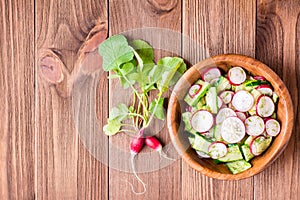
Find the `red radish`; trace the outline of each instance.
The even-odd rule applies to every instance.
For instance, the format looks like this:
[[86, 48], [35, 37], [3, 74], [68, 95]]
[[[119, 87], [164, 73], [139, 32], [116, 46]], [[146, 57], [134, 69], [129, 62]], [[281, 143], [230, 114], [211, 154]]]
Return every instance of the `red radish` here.
[[221, 76], [221, 73], [219, 69], [217, 68], [211, 68], [207, 69], [204, 73], [203, 71], [202, 79], [207, 82], [209, 82], [213, 79], [217, 78]]
[[262, 95], [258, 98], [256, 106], [256, 111], [257, 115], [261, 116], [262, 117], [269, 117], [273, 114], [275, 110], [275, 106], [273, 101], [270, 97]]
[[267, 120], [265, 124], [266, 128], [266, 131], [269, 136], [277, 136], [280, 132], [280, 124], [277, 120], [273, 119], [272, 120], [271, 118]]
[[254, 98], [253, 97], [248, 91], [244, 90], [238, 90], [240, 91], [236, 92], [232, 99], [232, 104], [234, 108], [238, 111], [242, 112], [246, 112], [250, 110], [253, 106], [254, 102]]
[[257, 116], [254, 115], [247, 118], [244, 123], [245, 123], [246, 129], [247, 134], [253, 136], [257, 136], [262, 134], [265, 130], [265, 125], [263, 119], [261, 117]]
[[240, 67], [235, 67], [231, 68], [228, 72], [228, 76], [229, 82], [233, 85], [239, 85], [245, 81], [246, 79], [246, 74], [244, 70]]
[[127, 182], [131, 185], [132, 191], [136, 194], [144, 194], [146, 191], [145, 183], [140, 179], [136, 172], [135, 166], [134, 163], [134, 159], [136, 155], [140, 152], [143, 147], [145, 142], [145, 138], [143, 137], [144, 129], [141, 129], [136, 137], [132, 140], [130, 145], [131, 157], [130, 159], [133, 172], [135, 176], [138, 180], [143, 186], [144, 189], [143, 192], [138, 192], [140, 193], [135, 192], [133, 187], [131, 183]]
[[223, 91], [219, 96], [225, 104], [229, 104], [231, 101], [234, 94], [234, 92], [232, 91]]
[[167, 159], [171, 160], [175, 160], [176, 159], [169, 158], [162, 150], [162, 146], [159, 140], [154, 136], [149, 136], [151, 137], [147, 137], [145, 140], [146, 145], [152, 149], [153, 149], [159, 153], [160, 155], [161, 156], [162, 156]]
[[261, 76], [254, 76], [253, 79], [262, 81], [266, 81], [265, 77]]
[[243, 121], [244, 122], [245, 121], [247, 117], [246, 113], [242, 112], [236, 111], [237, 117]]
[[219, 76], [218, 78], [215, 78], [209, 81], [209, 82], [211, 85], [215, 85], [215, 83], [219, 80]]
[[214, 121], [213, 115], [208, 111], [206, 110], [198, 110], [198, 111], [194, 113], [191, 119], [191, 125], [195, 131], [200, 132], [200, 133], [208, 131], [212, 126]]
[[218, 159], [225, 156], [227, 153], [227, 148], [225, 143], [221, 142], [213, 142], [208, 148], [209, 155], [214, 159]]
[[257, 86], [256, 89], [257, 90], [263, 94], [265, 95], [272, 96], [273, 95], [273, 91], [270, 85], [264, 84], [263, 85]]
[[200, 84], [196, 84], [192, 86], [190, 87], [192, 88], [190, 88], [188, 93], [191, 98], [192, 98], [197, 94], [199, 93], [202, 87]]
[[223, 103], [222, 99], [218, 96], [217, 98], [218, 106], [219, 109], [222, 107]]

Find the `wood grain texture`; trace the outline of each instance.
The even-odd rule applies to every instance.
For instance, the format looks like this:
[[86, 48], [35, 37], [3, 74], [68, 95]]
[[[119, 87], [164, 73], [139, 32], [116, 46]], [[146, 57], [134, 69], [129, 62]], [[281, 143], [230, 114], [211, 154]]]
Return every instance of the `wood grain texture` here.
[[[152, 172], [144, 173], [139, 173], [140, 178], [145, 181], [147, 189], [147, 193], [140, 195], [134, 195], [129, 184], [123, 180], [126, 180], [133, 184], [134, 188], [137, 192], [141, 192], [143, 189], [140, 183], [138, 183], [132, 174], [124, 171], [131, 171], [129, 159], [129, 147], [131, 137], [123, 133], [114, 136], [110, 138], [109, 159], [112, 167], [109, 172], [109, 199], [180, 199], [181, 194], [180, 181], [181, 183], [180, 170], [180, 160], [163, 169]], [[123, 0], [119, 1], [111, 0], [109, 3], [109, 13], [110, 35], [133, 29], [147, 27], [165, 28], [181, 33], [181, 2], [177, 0], [167, 1], [158, 0], [126, 1]], [[145, 147], [142, 152], [137, 157], [136, 162], [139, 170], [147, 169], [159, 164], [160, 160], [157, 152], [155, 152]], [[110, 82], [110, 108], [121, 102], [126, 102], [130, 101], [129, 92], [124, 91], [118, 84], [118, 81], [114, 80]], [[147, 35], [149, 38], [148, 42], [152, 45], [151, 39], [156, 41], [157, 45], [163, 48], [166, 41], [154, 33], [143, 34], [143, 36]], [[170, 140], [165, 126], [156, 136], [165, 144], [169, 144]], [[163, 56], [172, 55], [170, 52], [155, 50], [157, 60]], [[119, 159], [123, 156], [116, 149], [122, 149], [125, 155], [128, 159]], [[173, 43], [180, 48], [181, 42], [179, 36], [179, 40], [174, 40]], [[140, 162], [144, 159], [144, 163]], [[156, 129], [160, 127], [155, 126]], [[123, 171], [115, 169], [122, 169]]]
[[[203, 0], [199, 1], [185, 0], [95, 0], [91, 1], [75, 0], [71, 1], [19, 0], [0, 0], [0, 90], [2, 94], [0, 98], [1, 106], [0, 131], [0, 199], [185, 199], [300, 199], [300, 153], [300, 119], [299, 112], [300, 100], [299, 96], [300, 80], [300, 9], [299, 0], [241, 0], [217, 1]], [[156, 50], [156, 58], [182, 52], [182, 56], [188, 63], [193, 64], [210, 55], [225, 53], [239, 53], [255, 57], [270, 66], [283, 80], [292, 94], [295, 117], [295, 125], [292, 138], [283, 154], [267, 169], [253, 178], [240, 181], [219, 181], [208, 178], [196, 172], [183, 161], [179, 160], [171, 165], [158, 171], [139, 174], [146, 183], [148, 191], [144, 195], [136, 196], [132, 193], [129, 184], [123, 181], [128, 179], [139, 192], [142, 188], [131, 173], [109, 168], [93, 156], [76, 134], [72, 110], [71, 85], [67, 83], [74, 68], [78, 50], [95, 23], [95, 19], [108, 20], [110, 35], [135, 28], [148, 27], [160, 27], [184, 33], [186, 37], [173, 39], [174, 52]], [[41, 76], [38, 62], [41, 48], [51, 49], [62, 60], [64, 77], [63, 81], [55, 85], [51, 84]], [[116, 104], [115, 98], [120, 90], [112, 91], [118, 85], [112, 81], [108, 87], [107, 75], [103, 74], [100, 78], [98, 86], [96, 111], [100, 122], [105, 123], [109, 108]], [[102, 147], [110, 152], [104, 152], [104, 158], [109, 158], [110, 164], [130, 170], [129, 166], [118, 160], [118, 152], [114, 151], [116, 146], [127, 151], [130, 137], [123, 134], [111, 138], [108, 144]], [[150, 166], [154, 163], [160, 163], [157, 154], [146, 147], [136, 161], [139, 172], [142, 166]], [[169, 43], [158, 35], [151, 33], [146, 36], [156, 45], [168, 47]], [[171, 141], [165, 127], [157, 136], [166, 144]], [[94, 102], [87, 92], [81, 103], [86, 104]]]
[[[209, 56], [225, 53], [237, 53], [250, 56], [254, 56], [255, 50], [255, 21], [256, 3], [254, 0], [250, 1], [240, 0], [220, 1], [188, 1], [183, 4], [183, 33], [198, 42], [202, 49], [197, 49], [191, 48], [191, 43], [183, 41], [183, 56], [188, 59], [191, 63], [195, 63]], [[182, 199], [235, 199], [239, 198], [246, 199], [253, 199], [253, 191], [248, 189], [253, 187], [253, 178], [237, 181], [224, 181], [214, 180], [198, 173], [192, 169], [184, 162], [182, 162], [182, 192]], [[228, 190], [228, 188], [236, 188], [233, 190]]]
[[[34, 199], [34, 155], [34, 62], [34, 1], [8, 1], [2, 0], [0, 3], [0, 27], [1, 31], [0, 40], [0, 63], [1, 67], [0, 78], [1, 103], [0, 110], [1, 114], [0, 127], [0, 149], [1, 153], [0, 160], [0, 199]], [[19, 21], [23, 16], [27, 16], [25, 20]]]
[[[36, 144], [36, 197], [39, 199], [88, 199], [92, 198], [99, 199], [103, 199], [107, 198], [107, 168], [90, 155], [79, 140], [75, 130], [72, 109], [72, 100], [68, 95], [71, 88], [67, 83], [77, 58], [77, 52], [88, 33], [93, 25], [93, 21], [99, 18], [103, 20], [107, 20], [107, 4], [103, 1], [92, 1], [88, 3], [79, 1], [36, 1], [36, 45], [37, 55], [42, 48], [51, 48], [60, 58], [66, 67], [63, 69], [64, 75], [64, 79], [62, 83], [58, 85], [49, 84], [39, 73], [39, 68], [36, 69], [37, 76], [36, 85], [36, 136], [35, 140]], [[102, 112], [106, 115], [105, 107]], [[104, 107], [107, 100], [103, 100]]]
[[[299, 151], [300, 147], [299, 126], [299, 72], [300, 68], [299, 63], [299, 48], [300, 24], [299, 20], [300, 12], [300, 1], [265, 1], [259, 0], [257, 7], [257, 23], [256, 46], [256, 57], [271, 67], [283, 80], [290, 91], [293, 102], [294, 112], [296, 117], [294, 129], [291, 140], [283, 154], [266, 170], [254, 178], [255, 187], [254, 188], [255, 199], [299, 199], [300, 195], [299, 175], [300, 158]], [[279, 192], [274, 193], [279, 188]], [[271, 182], [273, 184], [265, 184]]]

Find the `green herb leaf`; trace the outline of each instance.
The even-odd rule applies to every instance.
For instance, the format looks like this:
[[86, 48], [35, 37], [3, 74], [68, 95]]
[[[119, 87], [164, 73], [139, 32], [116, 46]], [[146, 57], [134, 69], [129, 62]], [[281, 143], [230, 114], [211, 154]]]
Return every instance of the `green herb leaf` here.
[[119, 131], [121, 127], [121, 122], [116, 119], [112, 120], [108, 119], [108, 123], [103, 127], [103, 131], [104, 131], [106, 135], [114, 135], [119, 132]]
[[130, 42], [130, 46], [134, 47], [133, 48], [139, 56], [145, 65], [146, 64], [153, 63], [154, 56], [154, 52], [152, 47], [146, 42], [142, 40], [134, 40]]
[[185, 67], [181, 65], [184, 63], [183, 59], [176, 57], [165, 57], [158, 61], [158, 67], [163, 68], [164, 70], [163, 74], [162, 72], [162, 76], [161, 80], [158, 81], [158, 89], [162, 92], [166, 92], [168, 89], [168, 85], [169, 87], [174, 76], [179, 68], [183, 68]]
[[103, 42], [99, 45], [99, 52], [100, 54], [103, 58], [103, 67], [104, 71], [106, 71], [118, 69], [118, 67], [122, 64], [132, 60], [134, 54], [126, 39], [123, 35], [115, 35], [110, 37]]
[[117, 106], [112, 108], [110, 112], [109, 120], [118, 120], [120, 122], [123, 120], [127, 119], [128, 117], [129, 110], [125, 104], [122, 103]]
[[121, 74], [122, 73], [124, 75], [126, 75], [133, 71], [134, 67], [133, 63], [129, 62], [128, 62], [124, 64], [120, 67]]
[[[154, 99], [151, 103], [149, 109], [152, 114], [154, 112], [154, 116], [159, 119], [162, 120], [166, 119], [165, 118], [165, 110], [163, 106], [164, 100], [164, 98], [160, 98], [158, 99]], [[154, 110], [156, 106], [156, 110], [154, 111]], [[157, 107], [156, 105], [157, 103]]]

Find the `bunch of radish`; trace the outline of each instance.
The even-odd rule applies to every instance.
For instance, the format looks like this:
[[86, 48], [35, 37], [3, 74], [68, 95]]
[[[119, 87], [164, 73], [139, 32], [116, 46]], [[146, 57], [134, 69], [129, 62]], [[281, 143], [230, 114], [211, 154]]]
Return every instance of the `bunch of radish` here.
[[[219, 68], [216, 67], [205, 70], [202, 74], [202, 78], [197, 81], [190, 88], [184, 100], [188, 105], [186, 111], [183, 115], [183, 119], [185, 123], [185, 129], [192, 134], [191, 145], [195, 148], [200, 157], [224, 160], [225, 156], [230, 162], [239, 159], [239, 165], [242, 156], [237, 156], [242, 154], [237, 151], [235, 157], [229, 154], [230, 146], [235, 145], [249, 147], [250, 152], [242, 152], [247, 166], [247, 170], [251, 164], [246, 162], [250, 160], [249, 155], [245, 157], [245, 153], [257, 156], [264, 152], [270, 144], [273, 137], [277, 136], [280, 132], [280, 124], [276, 117], [276, 105], [278, 98], [271, 85], [263, 76], [253, 76], [241, 67], [233, 67], [223, 74]], [[204, 141], [200, 138], [198, 136], [204, 137]], [[230, 167], [234, 164], [230, 163]]]

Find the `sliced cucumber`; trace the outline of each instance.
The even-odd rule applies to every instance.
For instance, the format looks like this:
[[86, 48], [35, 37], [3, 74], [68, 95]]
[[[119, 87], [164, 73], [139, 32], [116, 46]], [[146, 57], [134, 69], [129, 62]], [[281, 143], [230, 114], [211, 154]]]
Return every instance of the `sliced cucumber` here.
[[254, 156], [251, 152], [250, 149], [251, 148], [247, 145], [242, 145], [241, 148], [243, 155], [245, 160], [247, 161], [251, 160]]
[[228, 149], [228, 151], [227, 153], [224, 157], [217, 159], [221, 162], [230, 162], [243, 159], [243, 157], [240, 150], [238, 145], [234, 144], [236, 145], [232, 145], [226, 149]]
[[252, 167], [252, 165], [248, 162], [244, 160], [237, 160], [239, 161], [229, 162], [225, 164], [228, 168], [233, 174], [237, 174], [242, 172]]
[[244, 144], [250, 146], [251, 142], [257, 137], [253, 136], [248, 136], [246, 140], [245, 139]]
[[195, 106], [199, 101], [207, 92], [211, 85], [207, 82], [200, 81], [202, 82], [198, 82], [195, 84], [201, 84], [202, 86], [201, 90], [196, 94], [192, 97], [188, 94], [186, 95], [184, 99], [188, 105], [193, 106]]
[[211, 157], [207, 154], [201, 151], [196, 151], [196, 152], [200, 158], [209, 158]]
[[227, 78], [223, 77], [225, 76], [220, 76], [219, 79], [215, 84], [217, 89], [217, 93], [219, 93], [225, 90], [227, 90], [231, 89], [231, 85]]
[[206, 104], [210, 109], [213, 114], [217, 114], [218, 110], [218, 99], [216, 87], [211, 87], [208, 91], [206, 95]]
[[277, 94], [274, 92], [273, 91], [272, 99], [275, 104], [278, 102], [278, 98], [279, 98]]
[[195, 135], [195, 139], [193, 144], [192, 145], [192, 146], [195, 150], [203, 152], [207, 154], [208, 154], [208, 148], [211, 144], [212, 142], [204, 137], [200, 135]]

